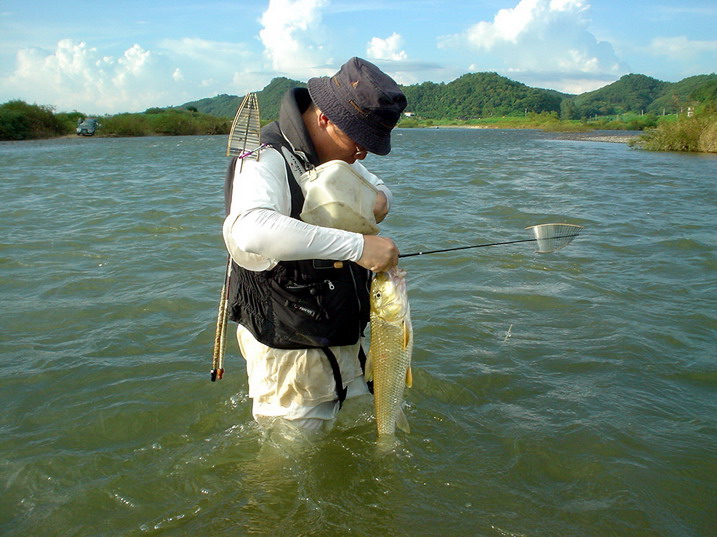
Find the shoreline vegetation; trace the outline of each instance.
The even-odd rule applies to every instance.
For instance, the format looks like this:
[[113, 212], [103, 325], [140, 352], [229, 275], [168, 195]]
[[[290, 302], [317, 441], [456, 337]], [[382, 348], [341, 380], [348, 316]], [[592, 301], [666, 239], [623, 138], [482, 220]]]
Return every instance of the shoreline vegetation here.
[[[635, 148], [656, 151], [677, 151], [717, 153], [717, 112], [710, 107], [690, 114], [672, 114], [659, 116], [652, 114], [625, 113], [609, 116], [596, 116], [588, 120], [561, 120], [556, 112], [529, 113], [519, 116], [502, 116], [467, 120], [402, 118], [397, 127], [402, 128], [431, 128], [534, 129], [552, 133], [562, 139], [626, 143]], [[101, 137], [172, 136], [195, 135], [228, 135], [231, 127], [231, 119], [198, 112], [194, 106], [183, 108], [151, 108], [141, 113], [124, 113], [99, 117], [100, 127], [94, 136]], [[0, 105], [0, 140], [5, 141], [56, 138], [74, 136], [78, 122], [89, 116], [79, 112], [55, 113], [51, 106], [31, 104], [16, 99]]]
[[99, 137], [131, 137], [161, 135], [171, 136], [194, 135], [214, 135], [229, 134], [232, 120], [201, 113], [191, 108], [151, 108], [141, 113], [125, 113], [103, 116], [88, 116], [80, 112], [62, 113], [55, 113], [51, 106], [31, 104], [18, 100], [0, 104], [0, 140], [22, 140], [52, 138], [76, 135], [76, 130], [79, 122], [88, 117], [93, 117], [99, 120], [99, 126], [94, 136]]

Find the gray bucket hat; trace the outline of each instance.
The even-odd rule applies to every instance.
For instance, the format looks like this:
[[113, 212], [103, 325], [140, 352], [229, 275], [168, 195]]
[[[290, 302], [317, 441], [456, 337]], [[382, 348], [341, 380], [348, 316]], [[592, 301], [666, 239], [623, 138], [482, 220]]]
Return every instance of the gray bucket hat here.
[[308, 79], [308, 90], [313, 101], [329, 119], [333, 122], [355, 142], [370, 152], [380, 155], [387, 155], [391, 151], [390, 134], [400, 117], [407, 104], [406, 98], [395, 81], [373, 64], [360, 58], [354, 57], [344, 64], [333, 77], [320, 77]]

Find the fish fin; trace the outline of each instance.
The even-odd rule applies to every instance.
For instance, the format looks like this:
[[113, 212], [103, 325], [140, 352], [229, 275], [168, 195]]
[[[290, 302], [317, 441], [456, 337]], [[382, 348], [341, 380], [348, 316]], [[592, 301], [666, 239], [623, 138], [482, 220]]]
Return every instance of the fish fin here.
[[407, 420], [402, 408], [399, 408], [396, 419], [396, 427], [406, 433], [410, 433], [410, 427]]
[[408, 325], [404, 319], [402, 322], [403, 339], [402, 343], [404, 349], [408, 347], [411, 342], [411, 332]]
[[410, 388], [411, 388], [413, 383], [412, 370], [410, 366], [407, 368], [406, 375], [406, 386]]
[[366, 361], [364, 365], [364, 377], [367, 383], [373, 381], [373, 361], [372, 354], [370, 351], [367, 356]]

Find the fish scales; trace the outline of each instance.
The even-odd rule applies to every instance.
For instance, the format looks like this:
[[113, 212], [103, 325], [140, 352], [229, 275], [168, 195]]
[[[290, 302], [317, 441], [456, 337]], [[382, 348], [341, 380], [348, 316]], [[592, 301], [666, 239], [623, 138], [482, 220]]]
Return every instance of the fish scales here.
[[366, 378], [373, 381], [376, 422], [379, 435], [394, 435], [396, 427], [408, 432], [409, 428], [402, 409], [403, 397], [405, 386], [411, 386], [410, 364], [413, 345], [413, 336], [405, 277], [405, 271], [396, 267], [387, 272], [376, 274], [371, 285], [371, 310], [370, 319], [371, 341], [366, 366]]

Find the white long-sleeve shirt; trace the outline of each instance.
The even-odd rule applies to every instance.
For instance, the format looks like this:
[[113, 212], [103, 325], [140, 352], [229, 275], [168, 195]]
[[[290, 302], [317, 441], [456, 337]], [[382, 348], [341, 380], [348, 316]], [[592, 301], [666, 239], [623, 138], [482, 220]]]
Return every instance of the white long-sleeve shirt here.
[[[284, 158], [276, 149], [262, 150], [260, 161], [247, 160], [239, 173], [239, 160], [234, 178], [230, 211], [224, 222], [223, 233], [226, 245], [234, 261], [246, 269], [257, 271], [272, 269], [280, 260], [314, 259], [359, 260], [363, 251], [363, 236], [357, 233], [311, 225], [291, 217], [291, 198]], [[335, 382], [331, 368], [323, 351], [319, 349], [275, 349], [258, 342], [246, 328], [239, 324], [237, 332], [240, 349], [246, 360], [250, 396], [253, 400], [254, 418], [278, 416], [306, 425], [335, 418], [340, 405], [336, 400]], [[349, 398], [368, 393], [358, 357], [360, 341], [353, 345], [330, 347], [336, 357]], [[351, 165], [354, 170], [386, 195], [389, 205], [392, 199], [390, 191], [379, 178], [367, 171], [360, 162]]]
[[[246, 269], [257, 271], [272, 269], [279, 261], [307, 259], [325, 259], [357, 261], [363, 253], [363, 236], [357, 233], [307, 224], [291, 217], [291, 198], [284, 158], [277, 150], [271, 148], [262, 150], [259, 161], [246, 160], [240, 170], [241, 161], [237, 161], [233, 187], [230, 214], [226, 217], [223, 228], [224, 239], [228, 250], [235, 262]], [[382, 181], [357, 161], [350, 165], [356, 172], [385, 194], [390, 203], [392, 194]]]

